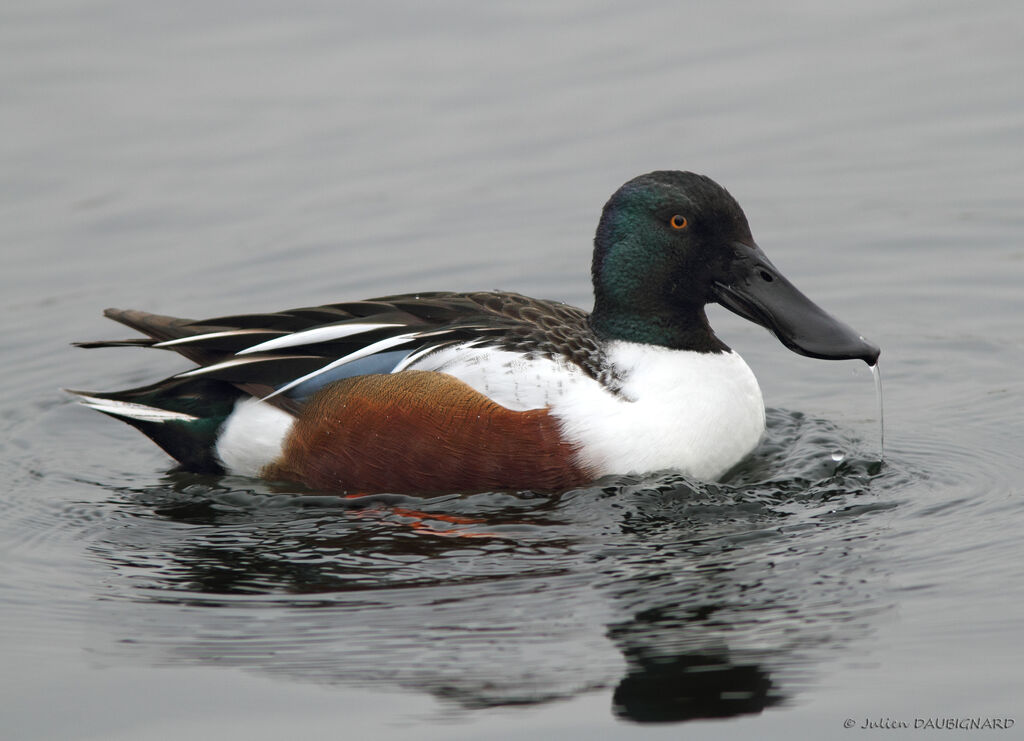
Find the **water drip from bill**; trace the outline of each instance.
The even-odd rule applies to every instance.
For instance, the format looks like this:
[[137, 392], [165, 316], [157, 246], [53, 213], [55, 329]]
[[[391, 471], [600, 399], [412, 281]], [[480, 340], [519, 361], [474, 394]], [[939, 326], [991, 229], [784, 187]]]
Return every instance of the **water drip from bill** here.
[[884, 424], [884, 411], [882, 385], [880, 370], [880, 365], [877, 361], [874, 365], [870, 366], [874, 380], [878, 411], [878, 416], [880, 432], [879, 449], [879, 463], [884, 462], [884, 441], [885, 437]]

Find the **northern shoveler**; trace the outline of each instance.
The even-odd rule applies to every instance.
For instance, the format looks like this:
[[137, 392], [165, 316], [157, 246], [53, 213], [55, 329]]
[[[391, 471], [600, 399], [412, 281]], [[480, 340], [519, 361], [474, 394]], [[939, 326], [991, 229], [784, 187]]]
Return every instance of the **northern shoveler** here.
[[174, 350], [199, 366], [149, 386], [110, 393], [75, 392], [86, 405], [136, 426], [188, 469], [296, 481], [314, 489], [351, 492], [437, 493], [519, 489], [560, 490], [585, 484], [604, 475], [675, 469], [700, 479], [716, 479], [751, 452], [763, 434], [766, 418], [760, 387], [746, 363], [713, 333], [704, 306], [714, 301], [773, 332], [792, 351], [815, 358], [877, 361], [879, 349], [810, 301], [777, 270], [754, 242], [743, 210], [726, 190], [704, 175], [661, 170], [629, 180], [606, 203], [596, 232], [592, 271], [596, 302], [591, 313], [557, 302], [503, 292], [409, 294], [279, 312], [190, 320], [110, 308], [105, 315], [148, 336], [144, 339], [79, 344], [84, 347], [137, 346]]

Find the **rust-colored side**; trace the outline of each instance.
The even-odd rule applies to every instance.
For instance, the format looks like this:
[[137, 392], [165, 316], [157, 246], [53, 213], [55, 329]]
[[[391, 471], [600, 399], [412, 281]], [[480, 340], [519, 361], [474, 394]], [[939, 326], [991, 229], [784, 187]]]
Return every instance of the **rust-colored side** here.
[[561, 439], [558, 422], [544, 410], [509, 411], [452, 376], [438, 372], [406, 371], [395, 374], [363, 376], [341, 380], [322, 389], [309, 400], [286, 442], [281, 460], [263, 470], [264, 478], [296, 480], [316, 489], [368, 493], [436, 493], [518, 489], [561, 490], [588, 483], [593, 477], [575, 463], [575, 448]]

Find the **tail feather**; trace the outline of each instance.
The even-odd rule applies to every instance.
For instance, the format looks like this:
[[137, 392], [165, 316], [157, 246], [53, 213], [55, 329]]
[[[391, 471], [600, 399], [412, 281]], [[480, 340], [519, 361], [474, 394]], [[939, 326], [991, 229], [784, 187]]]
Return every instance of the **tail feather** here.
[[110, 308], [104, 310], [104, 316], [140, 332], [158, 341], [163, 341], [202, 333], [207, 330], [194, 326], [193, 320], [161, 315], [135, 310], [126, 310]]
[[133, 338], [135, 339], [99, 341], [87, 341], [71, 343], [73, 346], [88, 349], [112, 347], [151, 347], [155, 345], [157, 341], [149, 338]]
[[173, 378], [148, 386], [114, 392], [98, 392], [67, 390], [79, 397], [83, 405], [133, 425], [188, 469], [201, 472], [220, 473], [224, 472], [214, 450], [220, 429], [233, 410], [237, 400], [246, 394], [230, 383], [206, 379], [181, 379]]
[[172, 421], [193, 422], [201, 419], [190, 414], [163, 409], [138, 403], [125, 401], [112, 398], [105, 398], [100, 394], [70, 389], [64, 389], [68, 392], [77, 395], [83, 405], [111, 416], [127, 420], [134, 420], [142, 422], [163, 422]]
[[[219, 342], [210, 342], [187, 344], [188, 338], [208, 335], [212, 332], [232, 328], [212, 326], [207, 323], [198, 324], [192, 320], [134, 310], [104, 309], [104, 316], [145, 334], [146, 338], [106, 341], [95, 341], [72, 343], [76, 346], [90, 349], [109, 347], [152, 347], [172, 349], [201, 366], [221, 361], [249, 343], [227, 338]], [[187, 343], [166, 345], [160, 343]]]

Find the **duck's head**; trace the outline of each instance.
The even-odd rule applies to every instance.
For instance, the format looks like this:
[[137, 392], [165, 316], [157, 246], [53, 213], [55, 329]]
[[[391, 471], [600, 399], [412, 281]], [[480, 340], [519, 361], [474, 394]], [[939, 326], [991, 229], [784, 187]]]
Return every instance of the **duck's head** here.
[[881, 350], [815, 304], [784, 277], [755, 243], [741, 207], [726, 190], [707, 177], [688, 172], [660, 171], [636, 177], [622, 186], [605, 205], [596, 235], [592, 270], [596, 303], [591, 318], [592, 329], [602, 337], [708, 352], [727, 349], [708, 326], [704, 306], [714, 301], [747, 319], [769, 329], [786, 347], [800, 354], [822, 359], [860, 359], [874, 366]]

